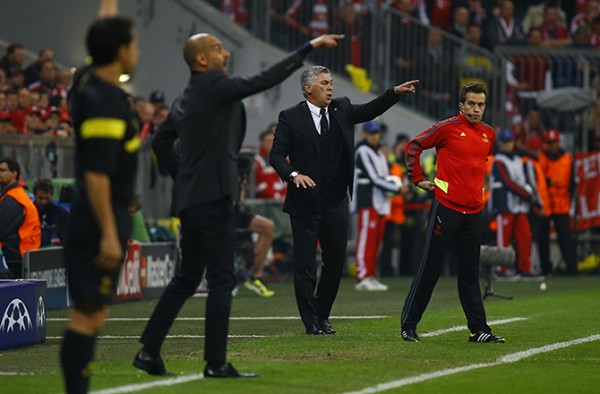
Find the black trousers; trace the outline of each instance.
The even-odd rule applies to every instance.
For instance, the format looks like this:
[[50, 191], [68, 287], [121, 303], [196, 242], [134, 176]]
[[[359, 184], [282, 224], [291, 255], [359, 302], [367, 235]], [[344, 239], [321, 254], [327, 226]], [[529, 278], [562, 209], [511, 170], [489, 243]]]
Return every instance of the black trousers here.
[[427, 228], [424, 252], [420, 265], [414, 278], [405, 301], [401, 317], [401, 325], [403, 329], [416, 329], [429, 302], [434, 288], [440, 276], [445, 257], [454, 243], [458, 262], [457, 271], [458, 291], [461, 304], [466, 317], [468, 326], [471, 332], [483, 331], [492, 332], [486, 322], [486, 316], [479, 284], [481, 229], [481, 214], [463, 214], [445, 207], [434, 199]]
[[560, 215], [551, 215], [542, 219], [540, 225], [539, 244], [540, 262], [542, 273], [546, 275], [552, 273], [553, 265], [550, 259], [550, 220], [552, 220], [556, 230], [559, 247], [563, 259], [567, 266], [567, 274], [573, 274], [577, 273], [577, 258], [575, 245], [571, 228], [570, 219], [568, 214], [562, 214]]
[[204, 360], [211, 362], [225, 362], [229, 319], [232, 297], [232, 291], [236, 283], [233, 271], [235, 243], [234, 216], [232, 201], [224, 199], [216, 202], [195, 206], [181, 213], [182, 235], [181, 245], [182, 251], [182, 261], [160, 299], [139, 341], [150, 351], [157, 354], [173, 322], [187, 298], [193, 295], [203, 276], [205, 268], [209, 287], [209, 292], [206, 303], [205, 319], [205, 345]]
[[[305, 327], [309, 327], [313, 324], [318, 324], [320, 319], [328, 319], [337, 294], [345, 262], [347, 241], [348, 210], [347, 205], [348, 201], [345, 197], [341, 204], [331, 207], [324, 204], [318, 208], [315, 216], [310, 218], [290, 216], [293, 238], [294, 284], [296, 300], [300, 315]], [[316, 253], [317, 241], [320, 242], [323, 262], [320, 279], [317, 284], [317, 270]]]

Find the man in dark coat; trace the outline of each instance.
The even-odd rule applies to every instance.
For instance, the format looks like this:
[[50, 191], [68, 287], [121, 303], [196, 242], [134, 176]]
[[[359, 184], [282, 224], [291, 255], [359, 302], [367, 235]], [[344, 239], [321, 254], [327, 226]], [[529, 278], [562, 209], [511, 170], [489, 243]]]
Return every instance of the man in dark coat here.
[[[321, 66], [312, 66], [303, 71], [300, 82], [306, 100], [280, 113], [273, 146], [269, 160], [282, 179], [290, 183], [283, 209], [290, 217], [293, 232], [294, 280], [296, 299], [301, 317], [308, 335], [336, 334], [328, 319], [337, 293], [344, 265], [347, 241], [348, 195], [352, 189], [354, 165], [354, 125], [368, 121], [380, 115], [399, 101], [401, 93], [414, 93], [416, 81], [409, 81], [388, 90], [384, 94], [365, 104], [353, 105], [347, 97], [333, 99], [333, 79], [328, 69]], [[319, 282], [317, 287], [317, 265], [315, 255], [318, 240], [323, 251], [323, 265]]]
[[[232, 294], [236, 282], [233, 272], [235, 241], [235, 227], [234, 200], [239, 199], [238, 154], [244, 138], [246, 121], [243, 98], [265, 90], [281, 82], [301, 66], [306, 55], [314, 49], [334, 47], [343, 35], [322, 35], [305, 44], [287, 57], [256, 76], [248, 78], [229, 77], [227, 66], [230, 54], [215, 36], [202, 33], [190, 37], [185, 43], [184, 58], [192, 74], [183, 94], [174, 101], [168, 117], [160, 127], [151, 144], [159, 160], [175, 180], [172, 212], [180, 216], [182, 229], [182, 262], [158, 303], [140, 340], [144, 346], [134, 360], [134, 366], [154, 375], [168, 375], [160, 355], [160, 349], [170, 327], [186, 299], [193, 295], [205, 272], [210, 289], [206, 304], [205, 343], [204, 358], [207, 362], [204, 372], [205, 377], [249, 377], [258, 375], [239, 373], [226, 359], [227, 336]], [[179, 139], [180, 155], [174, 151], [174, 142]]]

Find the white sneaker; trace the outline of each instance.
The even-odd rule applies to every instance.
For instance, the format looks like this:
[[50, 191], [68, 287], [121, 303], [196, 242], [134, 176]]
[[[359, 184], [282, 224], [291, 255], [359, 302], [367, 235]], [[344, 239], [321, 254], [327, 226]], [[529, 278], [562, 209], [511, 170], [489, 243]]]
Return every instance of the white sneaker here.
[[371, 280], [371, 284], [379, 291], [386, 291], [388, 290], [388, 286], [378, 281], [376, 278], [372, 277]]
[[355, 289], [359, 291], [384, 291], [388, 289], [388, 287], [387, 286], [382, 284], [373, 278], [371, 277], [367, 277], [355, 285]]

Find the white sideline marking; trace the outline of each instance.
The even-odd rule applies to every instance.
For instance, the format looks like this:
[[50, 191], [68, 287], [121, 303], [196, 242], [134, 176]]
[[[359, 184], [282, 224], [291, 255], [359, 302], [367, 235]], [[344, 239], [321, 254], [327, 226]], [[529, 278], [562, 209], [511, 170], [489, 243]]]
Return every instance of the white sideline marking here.
[[204, 374], [196, 374], [192, 375], [188, 375], [145, 383], [128, 385], [119, 387], [104, 389], [96, 391], [92, 391], [91, 394], [111, 394], [130, 393], [139, 391], [160, 386], [167, 386], [180, 384], [202, 379], [204, 378]]
[[[241, 321], [250, 320], [248, 321], [257, 320], [300, 320], [300, 316], [270, 316], [266, 317], [258, 316], [254, 317], [250, 316], [251, 317], [230, 317], [230, 320], [236, 320]], [[376, 315], [374, 316], [331, 316], [330, 318], [331, 320], [340, 319], [345, 319], [349, 320], [358, 319], [378, 319], [390, 317], [391, 316]], [[105, 321], [145, 321], [149, 320], [149, 318], [109, 318]], [[175, 320], [186, 321], [203, 321], [206, 319], [203, 317], [179, 317]], [[47, 318], [46, 321], [68, 321], [70, 318]]]
[[487, 367], [516, 362], [534, 355], [548, 352], [564, 348], [583, 343], [600, 340], [600, 334], [590, 336], [569, 341], [556, 343], [511, 354], [505, 355], [494, 362], [474, 364], [422, 374], [416, 376], [380, 384], [375, 386], [365, 388], [359, 391], [347, 392], [344, 394], [364, 394], [375, 393], [405, 386], [459, 373]]
[[[98, 339], [138, 339], [141, 337], [138, 335], [134, 336], [107, 335], [101, 336], [95, 337]], [[179, 338], [186, 339], [196, 339], [205, 338], [205, 335], [193, 335], [181, 334], [179, 335], [167, 335], [167, 339]], [[274, 337], [277, 335], [228, 335], [228, 338], [261, 338]], [[62, 339], [62, 336], [50, 336], [45, 339]]]
[[[440, 335], [445, 334], [451, 332], [461, 331], [465, 330], [465, 325], [461, 326], [456, 326], [446, 329], [434, 331], [428, 333], [420, 334], [421, 337], [431, 337]], [[527, 318], [519, 317], [511, 318], [497, 320], [488, 322], [489, 325], [499, 325], [506, 324], [518, 321], [522, 321], [527, 320]]]
[[22, 376], [33, 375], [33, 373], [23, 372], [4, 372], [0, 371], [0, 376]]

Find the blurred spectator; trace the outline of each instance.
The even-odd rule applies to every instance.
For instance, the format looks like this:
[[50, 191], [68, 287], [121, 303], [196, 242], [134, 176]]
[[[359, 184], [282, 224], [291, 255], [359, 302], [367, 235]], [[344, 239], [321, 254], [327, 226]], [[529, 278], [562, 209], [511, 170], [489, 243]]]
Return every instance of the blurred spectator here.
[[56, 246], [64, 244], [66, 239], [68, 218], [68, 211], [53, 201], [54, 186], [51, 180], [43, 178], [35, 181], [33, 187], [34, 203], [37, 209], [41, 226], [41, 246]]
[[393, 3], [393, 8], [399, 12], [394, 14], [391, 25], [392, 49], [392, 57], [395, 68], [395, 76], [392, 80], [405, 80], [411, 76], [412, 72], [412, 56], [414, 49], [418, 47], [419, 27], [413, 23], [409, 17], [411, 10], [411, 0], [398, 0]]
[[44, 110], [38, 107], [34, 106], [28, 106], [24, 112], [25, 116], [22, 134], [44, 134], [47, 130], [46, 126], [44, 122], [45, 112]]
[[6, 111], [7, 109], [6, 98], [6, 94], [4, 91], [0, 90], [0, 111]]
[[592, 49], [595, 47], [591, 43], [592, 31], [591, 26], [587, 24], [583, 24], [578, 26], [573, 36], [573, 42], [568, 46], [572, 48], [587, 49]]
[[358, 219], [358, 227], [356, 243], [356, 282], [355, 289], [361, 291], [385, 291], [389, 288], [376, 279], [378, 255], [385, 229], [385, 218], [391, 211], [390, 197], [401, 192], [401, 179], [390, 176], [387, 158], [380, 149], [381, 125], [373, 120], [363, 124], [363, 139], [358, 144], [355, 151], [354, 188], [353, 198], [351, 204], [351, 211], [357, 213]]
[[531, 5], [526, 13], [521, 26], [524, 33], [528, 34], [531, 29], [542, 25], [544, 17], [544, 10], [549, 7], [556, 9], [557, 19], [557, 25], [563, 28], [567, 28], [567, 20], [565, 12], [559, 7], [559, 0], [544, 0], [537, 5]]
[[550, 261], [550, 220], [552, 221], [556, 230], [561, 255], [566, 264], [566, 269], [562, 272], [574, 275], [577, 271], [577, 259], [569, 215], [572, 202], [575, 196], [576, 185], [574, 161], [571, 156], [561, 148], [560, 143], [561, 136], [557, 130], [551, 128], [545, 136], [546, 147], [539, 157], [539, 164], [546, 177], [550, 203], [546, 211], [549, 216], [543, 220], [540, 229], [540, 238], [539, 243], [542, 274], [548, 274], [552, 272], [554, 264]]
[[21, 260], [26, 251], [39, 249], [41, 240], [41, 234], [39, 217], [35, 206], [23, 188], [18, 183], [20, 176], [20, 164], [11, 158], [0, 159], [0, 247], [6, 261], [11, 269], [13, 277], [21, 278]]
[[590, 44], [597, 49], [600, 49], [600, 16], [598, 16], [591, 22], [590, 27], [591, 27]]
[[541, 112], [535, 108], [531, 108], [527, 113], [524, 120], [521, 124], [514, 125], [513, 130], [515, 137], [516, 147], [519, 149], [526, 149], [528, 146], [531, 140], [535, 139], [542, 140], [546, 134], [546, 129], [542, 122]]
[[[369, 40], [367, 36], [369, 29], [364, 25], [368, 22], [366, 5], [360, 0], [339, 0], [337, 16], [339, 20], [334, 28], [338, 32], [346, 35], [346, 39], [340, 43], [344, 50], [343, 61], [351, 64], [357, 67], [361, 67], [365, 63], [362, 59], [368, 59]], [[367, 45], [362, 45], [362, 43], [367, 43]]]
[[274, 199], [283, 204], [287, 189], [287, 183], [282, 181], [274, 168], [270, 165], [269, 158], [273, 143], [276, 125], [276, 123], [271, 123], [266, 130], [259, 135], [260, 143], [258, 152], [254, 157], [254, 168], [255, 172], [254, 181], [255, 182], [254, 189], [255, 198], [260, 199]]
[[67, 88], [70, 87], [72, 80], [72, 74], [70, 70], [65, 68], [61, 68], [57, 70], [56, 77], [56, 81], [58, 84], [63, 86]]
[[[452, 23], [453, 5], [451, 0], [436, 0], [434, 1], [421, 1], [420, 5], [426, 2], [425, 7], [419, 7], [419, 16], [422, 22], [426, 25], [432, 25], [444, 30], [449, 29]], [[424, 8], [425, 13], [421, 12]]]
[[300, 42], [306, 41], [307, 37], [314, 37], [330, 32], [330, 20], [329, 7], [326, 0], [295, 0], [291, 6], [286, 10], [286, 20], [288, 27], [299, 32], [301, 36], [299, 38]]
[[[597, 97], [595, 105], [593, 114], [590, 118], [588, 125], [586, 128], [588, 131], [588, 151], [591, 152], [600, 150], [600, 96]], [[598, 82], [595, 83], [598, 84]]]
[[220, 0], [220, 8], [223, 13], [233, 22], [243, 27], [247, 27], [248, 21], [248, 11], [246, 7], [246, 0]]
[[446, 117], [450, 112], [453, 82], [448, 77], [453, 73], [453, 64], [448, 60], [452, 58], [451, 52], [447, 48], [443, 46], [441, 33], [436, 28], [428, 28], [427, 41], [426, 46], [422, 46], [417, 50], [412, 62], [413, 73], [413, 77], [420, 80], [420, 88], [417, 92], [416, 97], [418, 105], [429, 115], [435, 117]]
[[0, 68], [0, 91], [6, 91], [9, 87], [9, 82], [7, 76], [7, 75], [4, 69]]
[[64, 109], [59, 108], [55, 106], [51, 106], [45, 110], [45, 114], [43, 118], [47, 132], [51, 135], [65, 138], [71, 136], [73, 133], [72, 127], [70, 123], [70, 116], [68, 112]]
[[[548, 59], [545, 55], [539, 54], [520, 54], [512, 57], [512, 62], [516, 79], [518, 80], [520, 85], [518, 93], [519, 103], [519, 108], [522, 114], [526, 114], [535, 104], [535, 100], [541, 91], [546, 90], [546, 81], [550, 81], [550, 64]], [[539, 48], [542, 44], [542, 31], [538, 28], [533, 28], [529, 31], [528, 38], [528, 45], [533, 48]], [[517, 146], [520, 147], [519, 142], [526, 142], [524, 141], [519, 141], [519, 135], [517, 135]]]
[[167, 105], [161, 104], [163, 105], [158, 105], [155, 110], [153, 121], [153, 125], [155, 130], [165, 121], [168, 116], [170, 109]]
[[66, 87], [59, 84], [56, 79], [56, 67], [53, 60], [45, 60], [41, 65], [39, 76], [39, 80], [28, 87], [32, 91], [44, 91], [48, 93], [49, 101], [56, 104], [60, 102], [59, 106], [66, 107], [67, 90]]
[[487, 88], [491, 79], [494, 69], [491, 59], [480, 47], [481, 39], [481, 28], [476, 25], [470, 25], [467, 31], [467, 41], [464, 46], [460, 49], [458, 58], [459, 60], [459, 86], [463, 86], [471, 82], [482, 82]]
[[0, 61], [0, 68], [4, 69], [5, 73], [9, 78], [13, 76], [18, 73], [22, 73], [24, 69], [22, 69], [24, 57], [24, 46], [19, 43], [12, 43], [7, 47], [5, 55]]
[[5, 90], [6, 98], [6, 105], [5, 109], [9, 112], [11, 112], [17, 110], [18, 106], [18, 92], [15, 90], [10, 89], [6, 91]]
[[25, 127], [26, 110], [32, 104], [30, 91], [26, 88], [20, 88], [16, 94], [16, 105], [13, 104], [13, 99], [12, 92], [9, 92], [7, 96], [7, 105], [9, 108], [11, 116], [11, 120], [15, 125], [18, 132], [22, 134], [27, 134]]
[[553, 48], [563, 47], [571, 43], [567, 29], [559, 24], [559, 10], [557, 6], [546, 5], [543, 10], [543, 16], [541, 24], [539, 26], [542, 36], [542, 46]]
[[469, 10], [465, 7], [458, 7], [454, 10], [453, 17], [453, 23], [447, 31], [456, 37], [460, 39], [466, 39], [467, 31], [469, 24]]
[[570, 30], [571, 34], [575, 34], [580, 26], [586, 24], [591, 25], [594, 19], [600, 16], [600, 0], [586, 0], [585, 7], [584, 11], [576, 14], [571, 21], [570, 26]]
[[466, 0], [466, 6], [469, 11], [469, 24], [474, 24], [479, 26], [483, 26], [489, 17], [494, 15], [490, 12], [492, 7], [490, 6], [487, 7], [483, 5], [481, 0]]
[[499, 15], [488, 20], [484, 27], [483, 42], [484, 47], [493, 52], [495, 45], [512, 45], [523, 44], [525, 37], [521, 29], [521, 23], [514, 17], [514, 5], [512, 0], [501, 0], [499, 10]]
[[25, 70], [25, 85], [28, 86], [40, 80], [39, 76], [43, 63], [47, 60], [54, 60], [54, 52], [50, 49], [41, 49], [38, 54], [38, 57], [35, 62], [28, 66]]
[[505, 266], [497, 268], [496, 272], [499, 277], [513, 277], [517, 275], [533, 277], [531, 255], [531, 242], [532, 236], [528, 216], [532, 204], [539, 204], [532, 182], [528, 177], [521, 157], [514, 152], [515, 143], [512, 131], [508, 130], [502, 130], [497, 137], [498, 150], [494, 157], [492, 173], [490, 182], [492, 211], [496, 216], [497, 228], [496, 246], [509, 247], [514, 239], [516, 244], [517, 264], [517, 273], [511, 271]]
[[160, 90], [155, 90], [153, 91], [152, 91], [149, 97], [149, 102], [153, 107], [153, 108], [152, 112], [155, 113], [158, 108], [158, 107], [162, 105], [166, 105], [166, 98], [164, 92]]
[[8, 78], [8, 82], [9, 88], [15, 89], [16, 90], [25, 87], [25, 79], [23, 70], [18, 70], [12, 71], [12, 73]]
[[[398, 176], [402, 181], [401, 193], [390, 198], [391, 209], [390, 213], [385, 219], [385, 227], [379, 261], [379, 272], [381, 277], [400, 275], [408, 273], [407, 267], [402, 266], [408, 262], [403, 262], [401, 258], [401, 254], [399, 249], [396, 257], [396, 264], [392, 261], [394, 248], [398, 249], [411, 246], [403, 243], [402, 232], [406, 219], [404, 211], [404, 195], [409, 193], [410, 187], [410, 182], [407, 176], [405, 160], [404, 159], [404, 150], [409, 140], [408, 134], [398, 134], [393, 149], [393, 153], [387, 157], [391, 158], [390, 169], [390, 175]], [[397, 273], [395, 272], [394, 265], [397, 267]]]
[[13, 123], [12, 124], [11, 118], [9, 113], [4, 111], [0, 111], [0, 133], [5, 133], [9, 134], [12, 133], [16, 133], [16, 128]]

